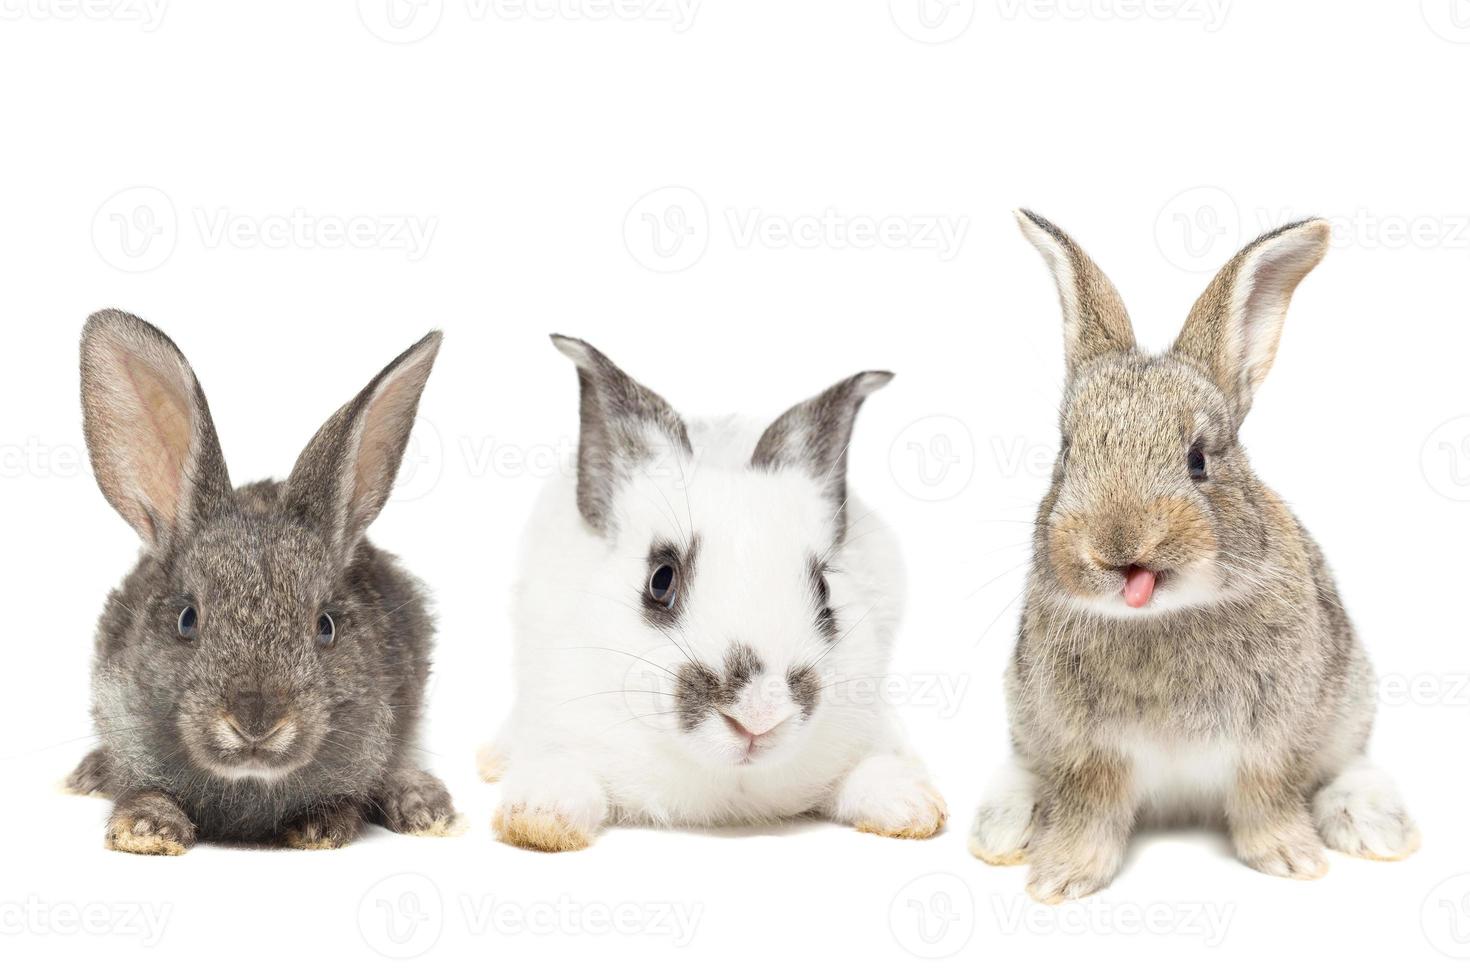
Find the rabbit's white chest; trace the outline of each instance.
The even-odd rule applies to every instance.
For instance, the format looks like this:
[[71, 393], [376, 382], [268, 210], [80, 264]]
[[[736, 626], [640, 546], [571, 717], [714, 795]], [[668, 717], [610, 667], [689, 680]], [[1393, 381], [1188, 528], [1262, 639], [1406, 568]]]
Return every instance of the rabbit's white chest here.
[[1217, 813], [1223, 806], [1225, 797], [1235, 780], [1239, 755], [1239, 744], [1225, 739], [1197, 740], [1157, 739], [1134, 733], [1122, 739], [1120, 747], [1130, 761], [1135, 796], [1143, 814], [1159, 818]]

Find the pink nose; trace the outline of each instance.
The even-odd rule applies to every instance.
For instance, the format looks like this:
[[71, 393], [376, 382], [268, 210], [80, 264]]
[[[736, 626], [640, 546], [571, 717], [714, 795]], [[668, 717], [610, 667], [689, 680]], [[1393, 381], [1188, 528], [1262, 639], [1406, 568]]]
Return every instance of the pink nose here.
[[780, 725], [780, 721], [770, 723], [758, 728], [750, 728], [737, 719], [730, 715], [721, 713], [724, 720], [733, 733], [748, 740], [755, 740], [767, 734]]

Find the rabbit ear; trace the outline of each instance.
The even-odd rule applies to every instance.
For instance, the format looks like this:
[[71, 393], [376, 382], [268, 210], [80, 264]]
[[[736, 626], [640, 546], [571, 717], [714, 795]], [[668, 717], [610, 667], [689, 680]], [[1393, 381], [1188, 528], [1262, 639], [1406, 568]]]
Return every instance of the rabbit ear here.
[[1200, 363], [1234, 404], [1238, 420], [1248, 412], [1254, 393], [1267, 374], [1275, 358], [1287, 308], [1298, 283], [1322, 260], [1330, 246], [1331, 224], [1323, 219], [1311, 219], [1271, 231], [1244, 248], [1222, 269], [1194, 305], [1172, 351]]
[[292, 511], [327, 529], [339, 554], [349, 555], [364, 531], [378, 515], [389, 497], [415, 420], [418, 404], [442, 341], [442, 333], [434, 330], [391, 362], [357, 396], [341, 408], [318, 430], [296, 461], [286, 485], [286, 503]]
[[1056, 283], [1063, 313], [1065, 354], [1069, 374], [1075, 373], [1085, 362], [1105, 354], [1135, 350], [1135, 340], [1128, 313], [1115, 287], [1081, 248], [1056, 226], [1032, 211], [1020, 210], [1015, 213], [1021, 230], [1046, 260]]
[[576, 364], [580, 390], [580, 427], [577, 474], [577, 496], [579, 511], [590, 526], [604, 534], [611, 525], [610, 513], [617, 486], [641, 463], [655, 456], [661, 449], [692, 455], [692, 450], [684, 421], [662, 397], [638, 384], [597, 349], [580, 339], [554, 334], [550, 337], [555, 346]]
[[98, 483], [106, 498], [152, 549], [163, 549], [177, 542], [189, 529], [232, 501], [231, 484], [203, 392], [186, 358], [166, 335], [141, 319], [117, 310], [101, 310], [87, 319], [81, 342], [81, 391], [86, 442]]
[[868, 371], [849, 377], [809, 400], [794, 406], [774, 421], [761, 436], [751, 459], [751, 467], [758, 469], [801, 468], [820, 482], [831, 500], [840, 508], [847, 498], [846, 459], [857, 412], [868, 395], [890, 383], [894, 374], [884, 371]]

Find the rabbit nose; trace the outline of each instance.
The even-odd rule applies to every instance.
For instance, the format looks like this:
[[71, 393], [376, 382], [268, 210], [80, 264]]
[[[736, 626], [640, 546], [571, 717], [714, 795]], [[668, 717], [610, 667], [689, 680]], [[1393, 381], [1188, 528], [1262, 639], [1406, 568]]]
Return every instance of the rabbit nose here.
[[255, 690], [235, 691], [227, 698], [225, 720], [236, 734], [249, 741], [263, 741], [280, 730], [287, 723], [285, 699], [279, 695]]

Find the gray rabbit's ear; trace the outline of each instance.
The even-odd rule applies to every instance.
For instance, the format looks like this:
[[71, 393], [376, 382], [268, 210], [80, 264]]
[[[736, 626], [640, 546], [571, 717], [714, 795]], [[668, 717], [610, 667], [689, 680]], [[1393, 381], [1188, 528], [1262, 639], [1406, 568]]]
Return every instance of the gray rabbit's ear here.
[[818, 480], [830, 500], [840, 509], [847, 498], [847, 455], [857, 413], [867, 396], [888, 384], [894, 374], [884, 371], [869, 371], [854, 375], [834, 385], [815, 397], [791, 408], [774, 421], [763, 433], [753, 453], [750, 466], [757, 469], [799, 468]]
[[89, 317], [82, 333], [80, 375], [85, 438], [98, 483], [105, 497], [152, 549], [166, 549], [233, 499], [230, 481], [203, 392], [186, 358], [166, 335], [141, 319], [117, 310], [103, 310]]
[[1253, 396], [1274, 362], [1288, 305], [1298, 284], [1321, 260], [1330, 248], [1331, 224], [1323, 219], [1311, 219], [1279, 228], [1264, 235], [1243, 249], [1222, 269], [1194, 305], [1172, 351], [1200, 364], [1232, 402], [1239, 420], [1248, 412]]
[[442, 341], [442, 334], [434, 330], [391, 362], [358, 395], [336, 412], [316, 433], [296, 461], [287, 482], [286, 499], [289, 509], [327, 530], [338, 553], [347, 556], [387, 502], [415, 421], [418, 404]]
[[1069, 376], [1087, 362], [1105, 354], [1133, 351], [1136, 347], [1130, 319], [1122, 300], [1113, 284], [1084, 251], [1060, 229], [1034, 212], [1020, 210], [1015, 213], [1021, 230], [1047, 261], [1057, 287], [1063, 314], [1065, 354]]
[[576, 365], [580, 395], [580, 426], [577, 473], [578, 508], [589, 526], [604, 534], [612, 527], [611, 509], [618, 486], [638, 467], [654, 460], [662, 453], [672, 452], [690, 456], [692, 451], [685, 422], [662, 397], [637, 383], [597, 349], [580, 339], [554, 334], [550, 337], [555, 346]]

